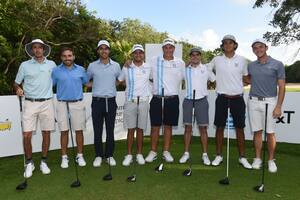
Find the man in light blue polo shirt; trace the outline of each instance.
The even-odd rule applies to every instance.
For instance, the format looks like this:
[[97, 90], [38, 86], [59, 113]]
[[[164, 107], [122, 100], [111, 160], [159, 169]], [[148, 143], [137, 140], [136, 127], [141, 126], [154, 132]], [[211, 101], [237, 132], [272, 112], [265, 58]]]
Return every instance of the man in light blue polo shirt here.
[[[84, 68], [74, 63], [75, 57], [73, 49], [68, 47], [61, 48], [61, 59], [63, 63], [57, 67], [53, 69], [52, 76], [54, 86], [57, 85], [57, 94], [56, 96], [58, 101], [56, 105], [57, 117], [58, 126], [61, 132], [61, 139], [62, 157], [61, 168], [68, 168], [68, 158], [67, 154], [68, 136], [69, 130], [71, 127], [75, 131], [76, 135], [77, 151], [76, 161], [79, 166], [85, 166], [86, 163], [83, 157], [83, 143], [84, 145], [83, 131], [86, 126], [86, 117], [85, 106], [83, 101], [83, 92], [82, 85], [88, 83], [88, 78]], [[69, 126], [68, 115], [70, 115], [72, 127]], [[68, 103], [69, 109], [66, 108]]]
[[26, 166], [24, 176], [27, 178], [31, 177], [34, 169], [35, 169], [32, 159], [32, 143], [31, 145], [32, 132], [36, 131], [37, 120], [39, 120], [41, 130], [42, 130], [43, 139], [42, 146], [42, 160], [40, 165], [40, 169], [43, 174], [48, 174], [51, 172], [47, 165], [46, 160], [49, 148], [50, 140], [50, 131], [55, 130], [54, 111], [52, 98], [53, 96], [51, 75], [52, 69], [57, 65], [52, 61], [45, 59], [50, 53], [51, 48], [40, 39], [35, 39], [30, 43], [25, 45], [26, 52], [32, 59], [21, 63], [15, 81], [14, 88], [18, 96], [25, 96], [25, 100], [22, 118], [23, 124], [23, 141], [26, 160]]
[[[87, 72], [89, 80], [93, 79], [92, 89], [92, 93], [93, 97], [92, 102], [92, 115], [94, 134], [94, 139], [95, 151], [96, 155], [93, 164], [94, 167], [100, 167], [102, 162], [102, 158], [106, 158], [109, 165], [114, 166], [117, 164], [113, 157], [114, 149], [114, 129], [116, 113], [117, 106], [115, 98], [116, 94], [116, 81], [121, 73], [121, 69], [119, 64], [109, 58], [110, 48], [108, 41], [104, 40], [100, 40], [97, 47], [97, 52], [99, 55], [99, 59], [91, 63], [88, 67]], [[104, 119], [105, 119], [106, 135], [106, 140], [105, 153], [103, 153], [102, 136]]]

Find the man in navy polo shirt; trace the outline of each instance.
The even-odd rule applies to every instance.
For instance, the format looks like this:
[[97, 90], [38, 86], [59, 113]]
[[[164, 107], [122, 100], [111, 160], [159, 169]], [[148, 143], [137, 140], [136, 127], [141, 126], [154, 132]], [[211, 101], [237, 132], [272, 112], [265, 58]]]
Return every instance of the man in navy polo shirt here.
[[[113, 157], [114, 149], [114, 131], [116, 112], [117, 106], [115, 96], [116, 98], [116, 82], [121, 73], [120, 65], [109, 57], [110, 51], [110, 46], [108, 41], [104, 40], [100, 40], [97, 47], [97, 52], [99, 56], [99, 59], [91, 63], [88, 67], [87, 72], [89, 80], [93, 79], [92, 88], [92, 116], [94, 133], [95, 159], [93, 163], [93, 167], [100, 167], [102, 162], [102, 158], [106, 158], [109, 165], [114, 166], [116, 165], [116, 161]], [[104, 119], [105, 119], [106, 135], [106, 140], [105, 153], [103, 152], [102, 137]]]
[[[61, 51], [61, 56], [62, 64], [57, 67], [53, 69], [52, 75], [53, 85], [57, 87], [57, 99], [58, 101], [56, 105], [57, 116], [57, 120], [59, 128], [61, 132], [61, 139], [62, 157], [61, 168], [68, 168], [68, 158], [67, 153], [68, 137], [69, 129], [71, 128], [75, 131], [76, 135], [77, 151], [78, 151], [77, 155], [76, 160], [79, 166], [85, 166], [86, 163], [83, 157], [83, 146], [84, 142], [83, 133], [83, 129], [85, 129], [86, 119], [85, 106], [83, 100], [83, 94], [82, 85], [87, 83], [88, 81], [87, 75], [84, 68], [74, 63], [75, 57], [74, 53], [72, 49], [68, 47], [64, 47]], [[72, 127], [69, 126], [68, 116], [70, 113]], [[67, 103], [69, 106], [69, 114], [67, 108]]]

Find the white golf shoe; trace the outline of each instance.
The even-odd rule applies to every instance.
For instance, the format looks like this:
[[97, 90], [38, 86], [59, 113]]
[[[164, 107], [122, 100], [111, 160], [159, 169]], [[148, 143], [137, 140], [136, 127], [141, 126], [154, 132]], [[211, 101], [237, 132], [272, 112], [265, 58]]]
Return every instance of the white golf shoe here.
[[186, 163], [189, 159], [190, 157], [189, 152], [184, 152], [182, 156], [179, 161], [180, 164]]
[[130, 154], [129, 154], [125, 156], [123, 161], [122, 164], [124, 166], [129, 166], [133, 161], [133, 156]]
[[136, 160], [139, 165], [144, 165], [145, 164], [145, 160], [142, 154], [137, 154], [136, 156]]
[[163, 151], [163, 158], [164, 158], [166, 162], [170, 163], [174, 161], [174, 159], [169, 151]]
[[212, 165], [215, 166], [219, 166], [221, 162], [222, 164], [223, 160], [223, 157], [219, 155], [218, 154], [212, 162]]
[[254, 158], [253, 160], [252, 167], [253, 169], [257, 169], [257, 170], [261, 168], [262, 164], [262, 160], [259, 158]]
[[208, 166], [211, 165], [211, 162], [209, 158], [207, 153], [203, 153], [202, 156], [202, 158], [203, 164]]
[[40, 165], [40, 169], [42, 173], [46, 175], [46, 174], [50, 174], [51, 172], [50, 168], [48, 167], [46, 162], [42, 161], [41, 161]]
[[277, 167], [275, 162], [274, 159], [273, 160], [269, 160], [268, 163], [268, 168], [269, 172], [274, 173], [278, 172], [277, 171]]
[[76, 161], [80, 167], [86, 166], [86, 162], [83, 156], [83, 154], [77, 154], [76, 159]]
[[102, 158], [100, 157], [95, 157], [94, 161], [93, 162], [93, 166], [96, 167], [100, 167], [102, 162]]
[[244, 168], [248, 169], [252, 169], [252, 166], [245, 157], [241, 157], [239, 158], [239, 162]]
[[107, 163], [111, 166], [116, 166], [116, 162], [114, 158], [113, 157], [109, 157], [108, 159], [107, 157]]
[[146, 162], [150, 163], [157, 159], [157, 152], [155, 152], [151, 150], [148, 155], [145, 159]]
[[25, 178], [30, 178], [32, 175], [35, 168], [34, 164], [35, 163], [31, 162], [27, 164], [26, 165], [24, 175]]
[[62, 157], [61, 164], [61, 168], [65, 168], [64, 169], [69, 167], [68, 162], [69, 164], [69, 160], [67, 155], [63, 155]]

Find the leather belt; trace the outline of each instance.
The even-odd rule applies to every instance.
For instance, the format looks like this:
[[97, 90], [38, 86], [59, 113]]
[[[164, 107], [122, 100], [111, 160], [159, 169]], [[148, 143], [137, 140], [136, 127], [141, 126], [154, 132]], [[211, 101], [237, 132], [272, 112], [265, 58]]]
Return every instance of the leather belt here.
[[29, 98], [25, 97], [25, 101], [26, 100], [33, 102], [42, 102], [50, 99], [52, 98], [36, 98], [38, 99], [33, 98]]

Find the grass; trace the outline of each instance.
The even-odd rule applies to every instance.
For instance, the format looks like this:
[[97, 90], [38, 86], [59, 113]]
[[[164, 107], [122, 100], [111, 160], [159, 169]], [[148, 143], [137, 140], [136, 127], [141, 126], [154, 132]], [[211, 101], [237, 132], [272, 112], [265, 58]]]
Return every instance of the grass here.
[[[126, 141], [116, 141], [116, 148], [115, 157], [117, 161], [117, 166], [112, 168], [113, 180], [109, 182], [104, 182], [101, 177], [106, 174], [108, 168], [106, 164], [102, 164], [101, 168], [93, 168], [92, 163], [94, 155], [93, 146], [91, 145], [85, 147], [85, 154], [87, 166], [79, 169], [80, 180], [83, 185], [79, 188], [70, 188], [70, 184], [75, 180], [74, 169], [71, 161], [69, 169], [61, 169], [59, 151], [51, 151], [49, 154], [48, 163], [52, 171], [50, 175], [42, 175], [38, 169], [40, 154], [34, 154], [36, 169], [33, 176], [28, 182], [28, 188], [24, 191], [16, 191], [15, 188], [17, 184], [23, 181], [22, 177], [23, 169], [22, 170], [23, 157], [19, 156], [4, 158], [0, 158], [0, 168], [1, 182], [0, 199], [28, 199], [32, 200], [39, 199], [70, 199], [74, 200], [81, 199], [107, 199], [111, 200], [136, 199], [173, 199], [171, 200], [194, 199], [223, 200], [230, 199], [282, 199], [295, 200], [300, 198], [300, 173], [299, 169], [300, 157], [300, 145], [281, 143], [278, 144], [277, 155], [278, 173], [274, 174], [266, 172], [265, 189], [265, 193], [258, 193], [252, 190], [252, 187], [260, 183], [260, 179], [261, 171], [244, 169], [237, 163], [237, 154], [236, 143], [233, 139], [231, 142], [230, 167], [230, 186], [219, 186], [218, 181], [225, 176], [225, 162], [219, 167], [207, 167], [201, 164], [201, 147], [199, 143], [199, 138], [195, 137], [191, 146], [191, 150], [193, 158], [193, 173], [191, 177], [183, 177], [182, 172], [188, 166], [177, 164], [182, 153], [183, 143], [182, 136], [174, 136], [171, 150], [176, 162], [172, 164], [166, 164], [163, 174], [154, 173], [154, 169], [157, 165], [159, 161], [143, 166], [137, 166], [137, 182], [133, 183], [126, 182], [126, 177], [132, 173], [132, 168], [120, 166], [126, 151]], [[246, 147], [247, 154], [249, 158], [253, 158], [253, 150], [251, 142], [247, 140]], [[215, 149], [214, 142], [211, 138], [209, 141], [209, 155], [212, 160]], [[148, 153], [149, 147], [149, 137], [145, 137], [144, 154]]]

